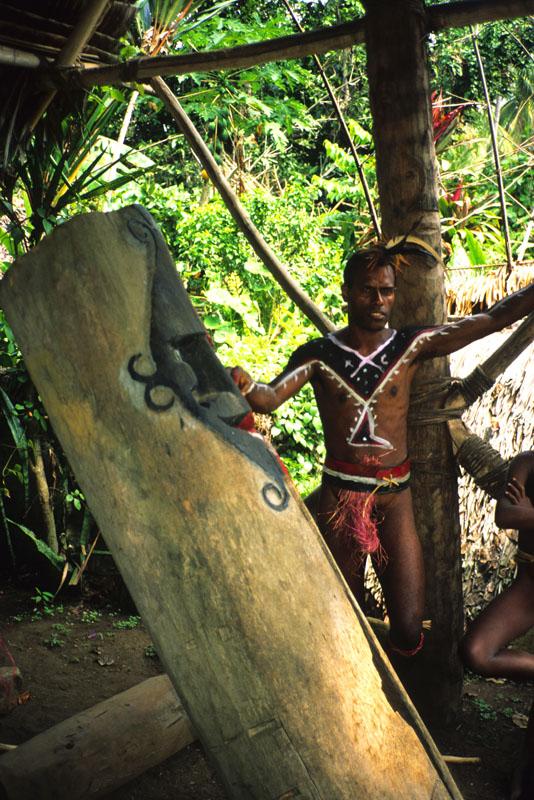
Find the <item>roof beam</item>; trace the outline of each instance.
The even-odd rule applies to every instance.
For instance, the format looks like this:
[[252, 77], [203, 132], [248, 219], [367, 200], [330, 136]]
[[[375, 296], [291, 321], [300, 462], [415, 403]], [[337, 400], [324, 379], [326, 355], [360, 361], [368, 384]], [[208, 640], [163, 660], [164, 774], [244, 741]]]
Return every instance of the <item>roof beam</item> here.
[[[242, 69], [273, 61], [293, 59], [351, 47], [364, 41], [364, 23], [362, 18], [352, 22], [308, 32], [290, 35], [237, 47], [179, 55], [136, 58], [118, 65], [72, 70], [62, 76], [50, 74], [48, 79], [56, 85], [68, 77], [85, 87], [134, 81], [143, 81], [155, 76], [164, 76], [230, 69]], [[427, 8], [427, 31], [432, 32], [466, 25], [524, 16], [534, 13], [534, 0], [459, 0], [454, 2], [435, 5]]]
[[17, 48], [0, 45], [0, 64], [17, 67], [21, 67], [33, 69], [43, 67], [44, 64], [43, 59], [33, 53], [18, 49]]
[[481, 23], [528, 16], [534, 13], [534, 0], [457, 0], [457, 2], [441, 3], [427, 8], [428, 20], [428, 32], [435, 32], [450, 28], [458, 28]]
[[[69, 38], [58, 55], [54, 63], [55, 68], [59, 69], [74, 64], [97, 27], [103, 15], [109, 8], [111, 0], [93, 0], [84, 7], [77, 23], [74, 27]], [[32, 130], [44, 113], [55, 96], [57, 89], [53, 87], [39, 99], [33, 114], [28, 124], [28, 130]]]

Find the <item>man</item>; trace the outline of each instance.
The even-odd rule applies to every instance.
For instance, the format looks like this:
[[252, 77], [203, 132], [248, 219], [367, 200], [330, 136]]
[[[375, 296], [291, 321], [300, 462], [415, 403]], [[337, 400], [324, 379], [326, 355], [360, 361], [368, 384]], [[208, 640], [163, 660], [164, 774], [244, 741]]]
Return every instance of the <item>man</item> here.
[[407, 458], [407, 421], [410, 387], [415, 371], [422, 360], [448, 354], [519, 319], [534, 309], [534, 284], [497, 303], [488, 311], [448, 325], [427, 328], [411, 327], [396, 331], [387, 327], [395, 299], [396, 273], [413, 251], [436, 257], [429, 246], [410, 236], [394, 248], [379, 244], [356, 253], [347, 261], [341, 293], [348, 308], [348, 327], [307, 343], [294, 352], [283, 372], [269, 384], [256, 383], [238, 366], [231, 373], [254, 411], [268, 414], [293, 395], [309, 380], [312, 384], [323, 425], [327, 453], [317, 511], [318, 526], [359, 603], [363, 600], [363, 562], [367, 552], [375, 556], [389, 616], [391, 650], [403, 659], [415, 655], [423, 645], [424, 573], [422, 550], [415, 527], [409, 479], [411, 470]]
[[[462, 642], [461, 651], [464, 662], [470, 669], [486, 677], [505, 678], [517, 681], [534, 681], [534, 654], [509, 646], [511, 642], [529, 631], [534, 624], [534, 451], [527, 451], [516, 456], [510, 463], [506, 488], [496, 505], [495, 521], [499, 527], [518, 530], [518, 574], [513, 583], [501, 594], [474, 620]], [[531, 800], [534, 796], [534, 704], [531, 709], [523, 748], [514, 777], [511, 800]]]

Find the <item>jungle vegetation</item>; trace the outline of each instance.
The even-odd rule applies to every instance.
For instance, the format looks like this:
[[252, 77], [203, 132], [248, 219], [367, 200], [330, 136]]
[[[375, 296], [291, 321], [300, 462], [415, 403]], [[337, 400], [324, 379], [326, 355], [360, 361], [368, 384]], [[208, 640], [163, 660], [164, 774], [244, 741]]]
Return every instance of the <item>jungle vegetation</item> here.
[[[181, 134], [177, 133], [160, 100], [144, 85], [130, 89], [105, 87], [85, 93], [59, 125], [38, 125], [28, 146], [0, 176], [0, 270], [70, 217], [83, 212], [112, 210], [136, 202], [146, 207], [161, 227], [180, 274], [224, 364], [241, 364], [259, 378], [270, 379], [284, 364], [292, 349], [317, 334], [248, 246]], [[336, 325], [343, 322], [339, 285], [343, 262], [349, 252], [375, 236], [370, 211], [353, 159], [313, 57], [239, 70], [183, 76], [167, 79], [260, 231], [299, 283]], [[506, 260], [506, 247], [480, 71], [472, 42], [476, 35], [489, 88], [491, 114], [497, 127], [513, 259], [520, 263], [532, 258], [529, 171], [532, 165], [533, 107], [533, 29], [528, 20], [513, 20], [429, 36], [427, 44], [432, 75], [433, 121], [440, 180], [440, 205], [445, 263], [452, 281], [458, 267], [489, 279]], [[15, 569], [38, 552], [68, 581], [77, 582], [97, 536], [96, 528], [27, 373], [12, 333], [0, 310], [0, 553]], [[228, 47], [296, 31], [286, 2], [141, 0], [135, 26], [123, 40], [122, 58], [142, 53], [179, 53]], [[371, 116], [367, 96], [364, 47], [325, 54], [321, 60], [357, 150], [373, 202], [378, 209]], [[322, 454], [321, 428], [309, 387], [276, 414], [269, 433], [303, 493], [317, 484]], [[350, 20], [364, 12], [357, 0], [292, 0], [292, 8], [304, 30]]]

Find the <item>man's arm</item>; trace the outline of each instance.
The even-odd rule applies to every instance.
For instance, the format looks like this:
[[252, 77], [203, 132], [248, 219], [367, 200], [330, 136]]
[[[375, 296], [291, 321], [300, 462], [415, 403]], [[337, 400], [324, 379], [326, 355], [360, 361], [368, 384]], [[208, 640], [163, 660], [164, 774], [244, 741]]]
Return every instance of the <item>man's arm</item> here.
[[314, 375], [314, 361], [295, 366], [293, 357], [284, 371], [269, 384], [255, 382], [247, 372], [239, 367], [234, 367], [231, 371], [232, 377], [240, 391], [246, 398], [253, 411], [259, 413], [269, 413], [277, 408], [284, 402], [299, 391], [302, 386]]
[[534, 531], [534, 506], [532, 500], [526, 494], [525, 489], [528, 477], [534, 474], [534, 451], [529, 451], [521, 454], [514, 459], [510, 466], [506, 488], [504, 494], [498, 501], [496, 506], [495, 521], [499, 527], [509, 529], [530, 530]]
[[418, 358], [430, 358], [447, 355], [460, 349], [470, 343], [502, 329], [525, 316], [534, 310], [534, 282], [529, 286], [510, 295], [497, 303], [486, 312], [461, 319], [457, 322], [437, 327], [435, 333], [421, 345]]

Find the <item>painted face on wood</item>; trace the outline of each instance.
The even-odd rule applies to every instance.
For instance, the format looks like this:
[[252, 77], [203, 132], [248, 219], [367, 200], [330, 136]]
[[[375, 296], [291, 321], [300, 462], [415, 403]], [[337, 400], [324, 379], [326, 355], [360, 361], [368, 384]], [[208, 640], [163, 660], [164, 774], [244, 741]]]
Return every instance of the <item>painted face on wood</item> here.
[[348, 317], [349, 325], [355, 325], [368, 331], [378, 331], [383, 329], [388, 323], [395, 298], [395, 274], [393, 268], [388, 265], [369, 270], [365, 268], [359, 269], [353, 273], [351, 285], [344, 283], [342, 287], [342, 295], [348, 306]]

